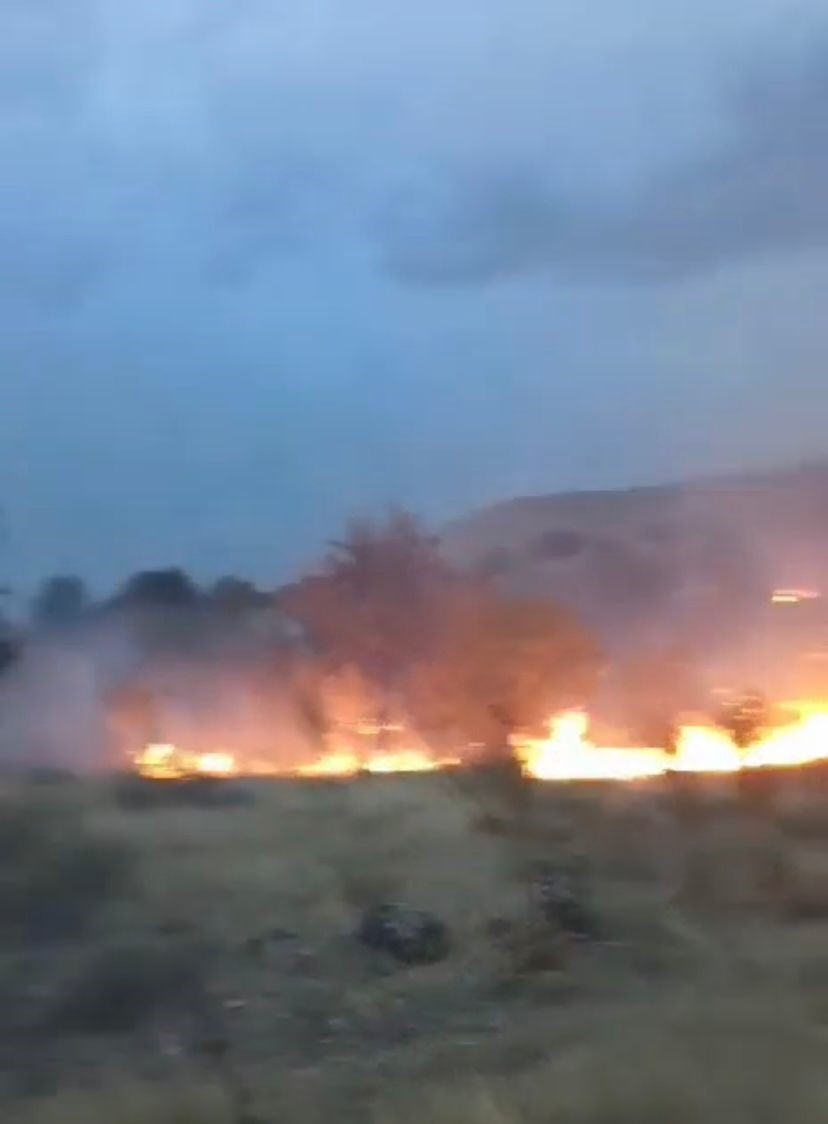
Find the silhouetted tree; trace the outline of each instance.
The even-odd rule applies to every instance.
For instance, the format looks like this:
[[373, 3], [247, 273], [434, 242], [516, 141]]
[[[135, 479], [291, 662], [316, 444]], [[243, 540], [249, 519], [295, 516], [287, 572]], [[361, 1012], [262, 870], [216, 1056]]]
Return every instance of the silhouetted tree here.
[[89, 607], [89, 598], [85, 584], [81, 578], [68, 575], [51, 577], [44, 582], [33, 600], [32, 609], [32, 617], [35, 624], [45, 628], [61, 627], [73, 624], [80, 620]]
[[194, 607], [199, 603], [200, 595], [198, 587], [189, 576], [180, 569], [171, 568], [157, 570], [141, 571], [129, 578], [115, 599], [115, 605], [133, 609], [185, 609]]
[[199, 589], [189, 576], [177, 568], [139, 572], [132, 576], [106, 607], [108, 613], [123, 617], [135, 640], [145, 655], [190, 655], [203, 649], [205, 634], [205, 604]]
[[270, 595], [259, 590], [252, 582], [232, 576], [225, 576], [216, 581], [207, 594], [210, 606], [220, 612], [229, 614], [244, 613], [268, 607], [273, 600]]

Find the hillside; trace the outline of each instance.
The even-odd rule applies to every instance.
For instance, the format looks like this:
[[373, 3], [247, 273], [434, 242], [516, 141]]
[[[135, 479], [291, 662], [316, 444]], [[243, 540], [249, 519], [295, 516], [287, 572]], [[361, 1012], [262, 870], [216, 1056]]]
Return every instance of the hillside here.
[[625, 635], [660, 635], [681, 629], [721, 632], [766, 604], [769, 590], [781, 586], [822, 587], [828, 565], [828, 462], [798, 468], [615, 491], [573, 493], [515, 499], [483, 509], [444, 528], [444, 551], [453, 562], [492, 576], [515, 592], [550, 596], [569, 606], [610, 639]]

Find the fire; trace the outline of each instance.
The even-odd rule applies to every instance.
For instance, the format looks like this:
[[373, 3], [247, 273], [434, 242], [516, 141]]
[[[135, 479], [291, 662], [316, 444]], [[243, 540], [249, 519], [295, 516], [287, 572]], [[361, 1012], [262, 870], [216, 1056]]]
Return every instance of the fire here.
[[458, 758], [437, 758], [422, 750], [411, 749], [363, 754], [345, 752], [332, 752], [307, 765], [301, 766], [296, 770], [297, 775], [304, 777], [344, 777], [356, 775], [360, 773], [381, 774], [433, 772], [460, 763]]
[[797, 767], [828, 759], [828, 704], [788, 704], [798, 717], [790, 725], [766, 731], [752, 744], [743, 749], [738, 748], [725, 732], [713, 726], [685, 725], [679, 729], [675, 754], [661, 748], [612, 748], [596, 746], [588, 737], [589, 719], [583, 711], [573, 711], [557, 716], [550, 723], [547, 736], [539, 739], [524, 739], [516, 744], [516, 753], [527, 776], [540, 780], [633, 780], [660, 776], [669, 772], [732, 773], [745, 769], [768, 767]]
[[360, 753], [349, 750], [335, 749], [310, 762], [291, 769], [281, 770], [273, 764], [259, 760], [239, 762], [233, 754], [222, 752], [196, 754], [186, 753], [173, 744], [152, 743], [146, 746], [134, 759], [134, 766], [137, 772], [146, 778], [160, 781], [202, 776], [218, 778], [228, 778], [236, 776], [295, 776], [307, 778], [330, 778], [355, 776], [361, 773], [382, 774], [433, 772], [459, 763], [459, 759], [433, 756], [425, 749], [408, 748]]
[[663, 751], [654, 748], [633, 750], [597, 747], [588, 740], [589, 717], [582, 711], [571, 711], [558, 716], [551, 721], [547, 738], [538, 740], [528, 740], [516, 746], [516, 751], [527, 775], [539, 780], [585, 780], [606, 779], [629, 780], [658, 775], [663, 771]]
[[235, 757], [231, 754], [222, 752], [213, 752], [197, 756], [195, 763], [195, 769], [199, 774], [220, 777], [225, 777], [234, 775], [239, 772]]
[[146, 746], [135, 758], [135, 768], [142, 776], [157, 780], [173, 780], [196, 776], [213, 777], [230, 777], [238, 774], [239, 770], [235, 757], [231, 754], [224, 752], [212, 752], [201, 754], [186, 754], [171, 743], [154, 743]]
[[[662, 776], [670, 772], [725, 774], [762, 767], [797, 767], [828, 760], [828, 701], [788, 703], [784, 709], [792, 716], [788, 724], [767, 729], [752, 744], [740, 749], [725, 731], [712, 725], [686, 724], [679, 728], [674, 753], [660, 747], [616, 747], [596, 745], [590, 738], [588, 714], [578, 709], [552, 717], [545, 737], [517, 739], [513, 748], [526, 776], [542, 781], [595, 780], [631, 781]], [[142, 776], [159, 781], [197, 777], [230, 778], [237, 776], [295, 776], [305, 778], [345, 778], [365, 774], [399, 774], [430, 773], [462, 763], [459, 757], [439, 757], [421, 742], [406, 746], [376, 746], [361, 727], [353, 741], [343, 737], [313, 761], [284, 769], [263, 760], [243, 760], [224, 750], [188, 754], [173, 744], [150, 743], [134, 758], [134, 766]]]

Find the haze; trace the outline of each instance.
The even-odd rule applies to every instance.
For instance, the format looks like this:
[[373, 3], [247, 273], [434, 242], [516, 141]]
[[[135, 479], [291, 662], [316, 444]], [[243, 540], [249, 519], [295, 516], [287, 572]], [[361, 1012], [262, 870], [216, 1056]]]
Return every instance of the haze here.
[[46, 572], [75, 571], [104, 586], [143, 566], [181, 565], [204, 577], [232, 571], [275, 582], [312, 556], [349, 514], [403, 502], [437, 523], [494, 499], [573, 488], [623, 485], [822, 455], [827, 418], [825, 296], [828, 274], [828, 26], [820, 1], [737, 0], [676, 5], [657, 0], [450, 0], [349, 0], [237, 0], [5, 0], [0, 8], [0, 473], [7, 528], [2, 575], [27, 588]]

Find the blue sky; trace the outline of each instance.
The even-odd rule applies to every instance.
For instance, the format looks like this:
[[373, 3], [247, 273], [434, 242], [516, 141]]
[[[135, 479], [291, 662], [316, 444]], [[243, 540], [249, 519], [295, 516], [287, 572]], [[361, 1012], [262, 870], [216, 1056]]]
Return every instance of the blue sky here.
[[15, 585], [29, 587], [47, 572], [77, 571], [104, 587], [138, 567], [180, 563], [204, 578], [232, 570], [276, 583], [312, 556], [349, 515], [403, 501], [434, 522], [513, 494], [652, 481], [730, 467], [796, 460], [825, 453], [827, 410], [825, 295], [828, 278], [828, 24], [818, 1], [746, 0], [673, 4], [658, 0], [348, 0], [4, 0], [0, 8], [0, 474], [8, 532], [3, 567]]

